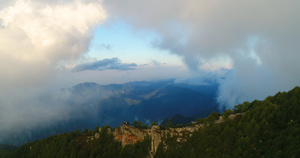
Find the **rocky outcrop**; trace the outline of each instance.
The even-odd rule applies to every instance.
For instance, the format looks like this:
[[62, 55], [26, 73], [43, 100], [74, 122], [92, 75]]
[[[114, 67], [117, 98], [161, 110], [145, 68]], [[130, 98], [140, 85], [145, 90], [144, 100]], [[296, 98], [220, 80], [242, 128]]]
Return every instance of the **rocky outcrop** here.
[[160, 129], [158, 125], [153, 125], [155, 126], [152, 126], [150, 130], [151, 138], [151, 149], [150, 154], [153, 155], [155, 154], [158, 146], [161, 142], [163, 137], [162, 134], [164, 134], [164, 132], [160, 130]]
[[[157, 125], [152, 126], [150, 129], [139, 129], [129, 125], [126, 125], [122, 124], [121, 127], [116, 129], [112, 132], [115, 139], [115, 140], [119, 140], [122, 144], [123, 146], [129, 144], [133, 144], [139, 141], [143, 141], [147, 136], [151, 136], [151, 149], [150, 154], [152, 158], [154, 154], [155, 154], [158, 146], [162, 141], [162, 140], [166, 138], [168, 134], [172, 137], [176, 137], [176, 138], [178, 142], [182, 142], [187, 140], [187, 138], [191, 137], [193, 132], [199, 129], [204, 126], [198, 125], [197, 125], [193, 127], [173, 128], [168, 129], [164, 130], [161, 130], [159, 126]], [[99, 138], [99, 134], [95, 133], [95, 138]]]
[[[113, 135], [115, 140], [119, 140], [122, 144], [124, 146], [130, 144], [134, 144], [139, 141], [143, 141], [147, 136], [151, 136], [151, 149], [150, 154], [152, 158], [155, 154], [157, 150], [158, 145], [162, 142], [162, 140], [166, 139], [168, 135], [171, 137], [175, 137], [178, 143], [179, 142], [183, 142], [187, 140], [187, 139], [191, 137], [193, 132], [198, 130], [204, 127], [204, 124], [197, 124], [192, 126], [179, 128], [170, 128], [163, 130], [157, 125], [153, 125], [150, 129], [140, 129], [133, 126], [122, 124], [121, 124], [120, 128], [117, 128], [112, 131], [111, 129], [108, 129], [108, 133], [112, 133]], [[224, 119], [221, 115], [220, 118], [214, 122], [217, 124], [224, 122]], [[237, 116], [242, 114], [238, 113], [240, 114], [235, 114], [231, 115], [227, 118], [232, 119], [233, 119]], [[96, 139], [99, 138], [99, 133], [96, 133], [95, 136]], [[99, 131], [101, 131], [101, 128], [99, 128]]]
[[129, 125], [126, 125], [122, 124], [120, 128], [113, 131], [113, 135], [115, 139], [121, 141], [123, 146], [129, 144], [133, 144], [137, 142], [137, 141], [141, 141], [144, 140], [145, 137], [149, 135], [148, 130], [139, 129]]
[[[240, 113], [235, 113], [237, 114], [232, 114], [228, 116], [229, 117], [227, 118], [232, 120], [238, 116], [242, 116], [244, 114]], [[219, 119], [215, 121], [215, 124], [217, 124], [221, 123], [225, 121], [225, 118], [223, 116], [219, 116]]]

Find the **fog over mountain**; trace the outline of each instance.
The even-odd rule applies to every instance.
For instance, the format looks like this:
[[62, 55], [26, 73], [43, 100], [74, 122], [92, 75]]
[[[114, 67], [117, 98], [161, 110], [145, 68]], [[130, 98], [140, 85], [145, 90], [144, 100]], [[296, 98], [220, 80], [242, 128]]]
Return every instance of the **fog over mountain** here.
[[[208, 86], [214, 85], [214, 93], [219, 109], [223, 110], [247, 100], [262, 99], [279, 91], [286, 91], [300, 84], [299, 58], [300, 22], [300, 1], [267, 0], [263, 1], [255, 0], [250, 1], [230, 0], [226, 1], [220, 0], [211, 1], [207, 0], [167, 0], [163, 1], [155, 0], [147, 1], [93, 0], [0, 0], [0, 140], [4, 140], [11, 133], [10, 139], [15, 136], [13, 132], [31, 131], [31, 129], [53, 127], [58, 123], [81, 118], [102, 110], [102, 118], [113, 124], [118, 121], [111, 118], [105, 113], [107, 109], [95, 108], [101, 99], [110, 96], [106, 103], [113, 104], [118, 111], [122, 111], [121, 105], [133, 104], [129, 107], [137, 107], [141, 100], [132, 97], [147, 93], [136, 91], [133, 96], [117, 96], [114, 90], [98, 85], [119, 84], [136, 81], [166, 80], [172, 78], [176, 79], [175, 83], [185, 83], [189, 85]], [[194, 104], [200, 98], [198, 88], [184, 87], [163, 87], [156, 95], [162, 95], [158, 99], [142, 100], [146, 108], [142, 109], [136, 108], [130, 109], [142, 115], [148, 115], [145, 109], [152, 110], [151, 106], [155, 107], [158, 102], [170, 101], [168, 105], [172, 103], [169, 99], [187, 94]], [[92, 82], [97, 84], [81, 91], [71, 91], [68, 87], [87, 82]], [[158, 119], [178, 112], [166, 113], [162, 111], [156, 115], [148, 116], [144, 119]], [[180, 111], [188, 115], [191, 109], [200, 107], [192, 106], [188, 110], [181, 104]], [[170, 95], [163, 96], [165, 90]], [[180, 100], [182, 104], [190, 100]], [[128, 99], [119, 101], [123, 97]], [[127, 112], [120, 116], [127, 116]], [[206, 82], [208, 79], [214, 83]], [[94, 89], [97, 93], [88, 89]]]
[[138, 1], [130, 0], [125, 3], [120, 0], [103, 1], [108, 13], [113, 14], [113, 18], [127, 19], [137, 29], [149, 29], [155, 31], [162, 37], [158, 40], [153, 41], [153, 45], [159, 49], [167, 50], [171, 53], [181, 56], [185, 64], [196, 73], [202, 73], [203, 69], [219, 67], [230, 67], [232, 70], [225, 79], [220, 82], [220, 86], [218, 100], [221, 105], [228, 108], [245, 100], [262, 99], [267, 96], [280, 90], [287, 90], [299, 84], [300, 72], [298, 71], [300, 54], [299, 49], [300, 33], [298, 29], [300, 25], [299, 18], [299, 12], [300, 2], [292, 1], [273, 0], [259, 1], [260, 0], [248, 1], [231, 0], [227, 1], [219, 0], [214, 1], [202, 0], [192, 0], [188, 1], [178, 0], [168, 0], [163, 2], [158, 0], [148, 1]]
[[[144, 82], [131, 82], [123, 84], [100, 85], [92, 82], [81, 83], [72, 87], [63, 89], [55, 93], [45, 93], [39, 96], [38, 99], [41, 107], [45, 108], [47, 116], [42, 117], [38, 115], [30, 118], [44, 118], [43, 123], [35, 122], [25, 122], [22, 124], [17, 124], [6, 131], [1, 129], [1, 135], [0, 142], [11, 144], [18, 145], [54, 134], [72, 131], [79, 129], [83, 131], [86, 128], [93, 129], [97, 126], [102, 126], [108, 124], [113, 127], [118, 126], [125, 120], [132, 122], [136, 120], [144, 122], [150, 125], [154, 121], [160, 122], [167, 118], [177, 114], [197, 118], [206, 116], [213, 111], [219, 111], [215, 98], [217, 93], [218, 84], [213, 81], [203, 85], [193, 85], [181, 83], [175, 83], [175, 79], [172, 80]], [[46, 120], [55, 116], [58, 117], [51, 121]], [[9, 122], [7, 126], [11, 126], [13, 121]], [[58, 109], [50, 109], [54, 107]]]

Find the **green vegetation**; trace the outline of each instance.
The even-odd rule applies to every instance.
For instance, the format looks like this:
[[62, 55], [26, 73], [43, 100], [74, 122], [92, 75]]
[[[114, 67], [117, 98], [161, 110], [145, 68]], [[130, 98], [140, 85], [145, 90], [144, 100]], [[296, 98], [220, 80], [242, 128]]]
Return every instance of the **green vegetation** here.
[[140, 121], [137, 121], [135, 120], [132, 125], [137, 128], [142, 129], [147, 129], [150, 127], [146, 124], [142, 124], [144, 123]]
[[[280, 92], [273, 96], [268, 97], [262, 101], [245, 102], [235, 106], [231, 111], [230, 109], [222, 113], [224, 121], [220, 123], [214, 123], [220, 117], [219, 113], [213, 112], [207, 118], [201, 119], [197, 119], [197, 124], [202, 124], [204, 127], [193, 133], [192, 137], [180, 143], [173, 137], [169, 134], [158, 146], [155, 158], [181, 158], [189, 157], [193, 158], [200, 157], [293, 157], [300, 157], [300, 88], [296, 87], [288, 92]], [[74, 132], [51, 136], [45, 139], [26, 144], [14, 151], [0, 151], [0, 158], [5, 157], [13, 158], [16, 157], [20, 158], [53, 157], [63, 158], [67, 157], [76, 158], [99, 158], [103, 157], [108, 158], [124, 158], [128, 157], [132, 158], [136, 157], [138, 158], [149, 157], [149, 153], [151, 148], [151, 138], [147, 137], [144, 141], [122, 147], [121, 142], [114, 140], [112, 133], [108, 130], [110, 126], [103, 126], [99, 134], [99, 139], [90, 139], [91, 136], [99, 132], [99, 127], [94, 130], [85, 129], [82, 133], [78, 130]], [[149, 128], [141, 122], [134, 121], [133, 126], [139, 128]], [[167, 122], [167, 126], [159, 125], [162, 130], [174, 126], [172, 122]], [[175, 127], [183, 127], [183, 124], [179, 124]], [[150, 126], [157, 125], [155, 121]]]
[[[179, 114], [177, 114], [171, 117], [167, 118], [166, 118], [160, 123], [164, 125], [169, 128], [176, 127], [176, 125], [181, 124], [187, 125], [188, 124], [192, 122], [190, 121], [194, 121], [197, 117], [192, 116], [194, 117], [183, 116]], [[207, 117], [209, 115], [208, 113]]]
[[0, 158], [4, 157], [8, 157], [12, 154], [13, 150], [16, 150], [17, 148], [17, 147], [9, 145], [4, 144], [0, 144]]
[[167, 127], [171, 127], [169, 128], [173, 127], [173, 123], [170, 121], [169, 121], [166, 123]]
[[151, 126], [158, 125], [157, 122], [156, 123], [155, 121], [151, 123]]
[[203, 122], [204, 122], [202, 118], [199, 118], [196, 120], [197, 124], [203, 124]]
[[103, 126], [99, 135], [99, 139], [90, 140], [88, 139], [89, 129], [82, 133], [79, 131], [69, 133], [65, 133], [60, 135], [54, 135], [42, 140], [39, 140], [32, 143], [28, 143], [19, 148], [14, 152], [2, 154], [3, 158], [7, 157], [8, 158], [36, 158], [40, 157], [51, 158], [111, 158], [141, 158], [149, 156], [150, 146], [150, 138], [147, 138], [143, 141], [137, 143], [133, 145], [127, 145], [122, 148], [121, 142], [114, 140], [112, 133], [108, 131], [109, 126]]
[[[188, 141], [181, 143], [176, 142], [175, 138], [170, 137], [160, 144], [155, 155], [156, 158], [202, 157], [300, 157], [300, 89], [298, 86], [289, 92], [281, 92], [272, 97], [268, 97], [262, 101], [245, 102], [234, 107], [233, 110], [228, 110], [223, 113], [224, 122], [215, 125], [214, 121], [219, 117], [219, 113], [213, 113], [203, 120], [198, 118], [197, 122], [200, 123], [204, 122], [205, 126], [201, 130], [194, 132], [192, 136]], [[242, 113], [242, 115], [238, 115], [233, 119], [227, 118], [232, 114], [236, 114], [238, 113]]]

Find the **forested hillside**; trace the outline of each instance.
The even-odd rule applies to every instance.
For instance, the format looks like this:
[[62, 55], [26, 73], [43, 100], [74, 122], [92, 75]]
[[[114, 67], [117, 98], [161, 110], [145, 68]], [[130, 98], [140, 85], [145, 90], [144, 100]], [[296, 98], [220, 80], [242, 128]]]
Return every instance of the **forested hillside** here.
[[[228, 110], [223, 113], [225, 120], [223, 123], [215, 124], [206, 119], [206, 126], [201, 130], [194, 132], [192, 137], [188, 141], [181, 144], [177, 143], [173, 138], [169, 137], [159, 146], [155, 158], [178, 157], [258, 157], [300, 157], [300, 88], [297, 87], [288, 92], [277, 93], [274, 97], [268, 97], [262, 101], [245, 102], [234, 107], [232, 111]], [[226, 118], [231, 113], [242, 113], [243, 115], [232, 120]]]
[[78, 130], [75, 132], [67, 133], [59, 135], [54, 135], [42, 140], [38, 140], [32, 143], [28, 143], [17, 149], [16, 151], [8, 153], [4, 153], [1, 157], [14, 158], [62, 158], [68, 157], [73, 158], [109, 158], [107, 157], [116, 158], [120, 157], [133, 158], [141, 158], [149, 156], [150, 144], [150, 139], [148, 138], [144, 139], [144, 141], [122, 147], [121, 142], [114, 139], [112, 133], [108, 132], [109, 126], [104, 126], [99, 134], [99, 139], [90, 139], [92, 135], [97, 132], [98, 127], [94, 130], [85, 130], [83, 133]]
[[[206, 118], [197, 120], [197, 124], [201, 124], [203, 127], [197, 131], [193, 132], [192, 136], [186, 141], [177, 142], [176, 137], [166, 136], [158, 147], [154, 157], [158, 158], [195, 157], [296, 157], [300, 157], [300, 88], [296, 87], [288, 92], [280, 92], [273, 96], [268, 97], [262, 101], [245, 102], [236, 106], [231, 110], [225, 111], [220, 118], [218, 113], [213, 113]], [[122, 146], [120, 142], [114, 139], [113, 135], [108, 130], [107, 126], [102, 128], [99, 139], [91, 139], [93, 135], [98, 132], [97, 129], [93, 130], [86, 130], [83, 132], [78, 131], [49, 137], [45, 139], [26, 144], [14, 151], [6, 154], [1, 157], [67, 157], [77, 158], [89, 157], [87, 158], [111, 157], [115, 158], [120, 157], [150, 157], [151, 144], [150, 137], [145, 138], [144, 141], [130, 145]], [[229, 118], [233, 114], [240, 114], [233, 118]]]
[[39, 99], [49, 107], [56, 105], [67, 106], [61, 120], [48, 123], [32, 128], [18, 128], [6, 135], [7, 137], [2, 136], [0, 143], [20, 146], [26, 143], [45, 138], [49, 136], [74, 131], [78, 129], [82, 131], [86, 128], [92, 129], [98, 126], [102, 126], [108, 124], [113, 127], [119, 126], [122, 121], [126, 120], [132, 122], [136, 119], [145, 122], [159, 121], [177, 114], [192, 117], [206, 117], [213, 111], [218, 111], [218, 106], [215, 99], [218, 85], [214, 82], [207, 85], [191, 85], [175, 83], [175, 79], [163, 81], [133, 82], [121, 84], [99, 85], [95, 83], [82, 83], [67, 89], [62, 89], [59, 94], [66, 97], [58, 101], [56, 97], [60, 98], [60, 96], [54, 96], [45, 95]]

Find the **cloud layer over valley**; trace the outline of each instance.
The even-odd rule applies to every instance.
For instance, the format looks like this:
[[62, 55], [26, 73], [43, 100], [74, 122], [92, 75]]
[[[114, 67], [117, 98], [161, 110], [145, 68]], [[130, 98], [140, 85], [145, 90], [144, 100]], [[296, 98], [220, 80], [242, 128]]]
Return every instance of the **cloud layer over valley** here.
[[[93, 36], [94, 30], [101, 24], [106, 17], [105, 11], [102, 7], [100, 1], [62, 1], [16, 0], [7, 2], [1, 1], [0, 16], [0, 76], [0, 123], [1, 127], [0, 132], [0, 138], [1, 140], [5, 131], [10, 131], [16, 128], [31, 128], [38, 125], [50, 123], [60, 120], [65, 117], [64, 112], [69, 109], [61, 101], [63, 98], [62, 94], [56, 94], [49, 91], [52, 81], [55, 77], [57, 71], [56, 67], [64, 63], [72, 63], [84, 53], [88, 51], [89, 43]], [[41, 101], [39, 98], [44, 92], [51, 100], [50, 102]]]
[[[81, 82], [122, 83], [130, 81], [153, 80], [176, 78], [178, 83], [187, 83], [195, 85], [206, 85], [205, 79], [209, 78], [219, 84], [217, 99], [220, 109], [232, 108], [236, 104], [247, 100], [262, 99], [279, 91], [288, 90], [300, 84], [300, 61], [300, 42], [300, 1], [267, 0], [263, 1], [255, 0], [242, 1], [238, 0], [187, 0], [147, 0], [142, 1], [130, 0], [25, 0], [0, 0], [0, 140], [17, 127], [20, 132], [25, 128], [34, 128], [42, 125], [46, 126], [60, 121], [67, 120], [83, 111], [92, 112], [84, 108], [68, 106], [71, 95], [68, 91], [63, 91], [59, 89], [73, 86]], [[130, 28], [130, 31], [122, 25], [115, 27], [126, 32], [121, 36], [122, 31], [116, 32], [111, 25], [118, 25], [120, 21]], [[179, 58], [179, 62], [170, 64], [167, 58], [173, 56]], [[80, 105], [91, 99], [83, 94], [84, 98], [77, 98]], [[130, 43], [132, 36], [139, 37], [141, 43]], [[142, 60], [150, 62], [141, 64], [139, 60], [148, 53], [153, 55]], [[96, 98], [111, 94], [103, 91], [100, 96], [90, 96]], [[93, 41], [98, 52], [91, 52]], [[104, 26], [104, 34], [97, 33]], [[105, 35], [105, 31], [111, 30], [112, 34]], [[104, 56], [104, 52], [108, 52], [109, 56]]]
[[138, 2], [131, 0], [125, 2], [118, 0], [103, 1], [109, 15], [114, 18], [126, 19], [137, 29], [146, 29], [155, 30], [162, 38], [153, 42], [153, 45], [159, 49], [167, 50], [171, 53], [181, 56], [185, 64], [192, 70], [200, 73], [204, 70], [213, 71], [222, 68], [227, 68], [232, 70], [225, 79], [220, 81], [220, 88], [218, 100], [224, 106], [231, 107], [235, 104], [246, 100], [261, 99], [280, 90], [287, 90], [299, 84], [300, 72], [298, 72], [300, 55], [299, 50], [300, 33], [298, 28], [300, 27], [299, 17], [300, 13], [299, 9], [300, 5], [298, 1], [267, 0], [262, 2], [258, 0], [248, 1], [231, 0], [227, 1], [218, 0], [214, 1], [204, 0], [192, 0], [188, 1], [178, 0], [168, 0], [163, 2], [158, 0]]

